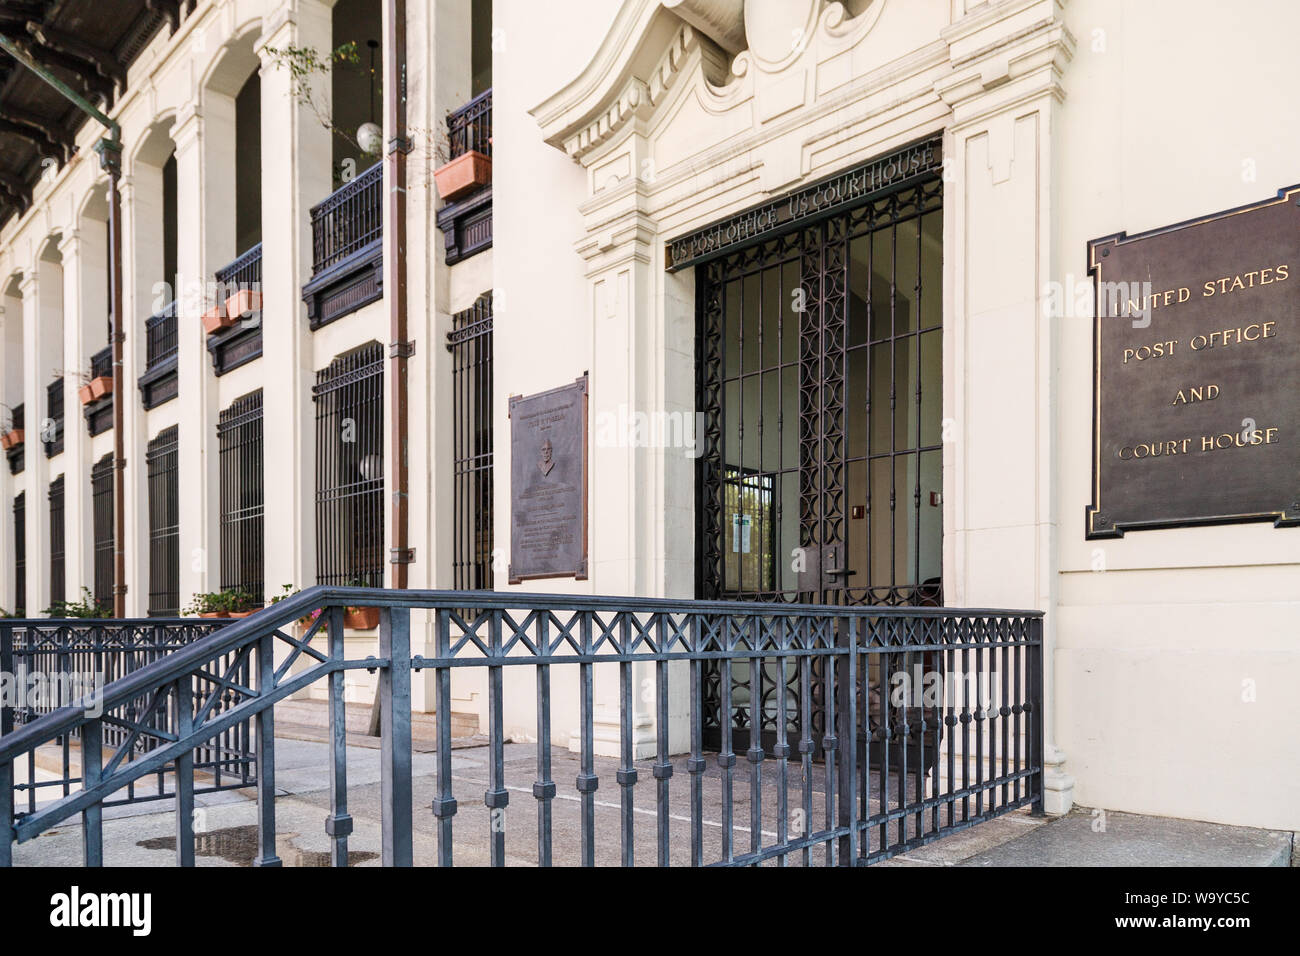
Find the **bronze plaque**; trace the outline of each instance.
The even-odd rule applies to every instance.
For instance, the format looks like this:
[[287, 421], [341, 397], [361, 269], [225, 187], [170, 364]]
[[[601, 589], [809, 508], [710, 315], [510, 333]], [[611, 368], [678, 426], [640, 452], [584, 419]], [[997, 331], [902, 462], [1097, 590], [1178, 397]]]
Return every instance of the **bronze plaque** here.
[[508, 406], [511, 423], [511, 558], [508, 576], [511, 585], [527, 579], [572, 576], [579, 580], [587, 579], [587, 417], [588, 376], [584, 376], [572, 384], [525, 397], [512, 395]]
[[1270, 520], [1278, 527], [1300, 525], [1300, 185], [1279, 191], [1277, 198], [1130, 237], [1122, 233], [1089, 243], [1089, 267], [1096, 299], [1094, 323], [1094, 443], [1092, 504], [1085, 509], [1087, 538], [1118, 537], [1131, 530]]

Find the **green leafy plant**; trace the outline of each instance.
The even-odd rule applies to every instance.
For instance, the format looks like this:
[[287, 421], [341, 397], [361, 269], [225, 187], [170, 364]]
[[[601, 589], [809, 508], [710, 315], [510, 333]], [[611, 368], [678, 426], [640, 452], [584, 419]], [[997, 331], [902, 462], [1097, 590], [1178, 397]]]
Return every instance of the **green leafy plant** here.
[[311, 110], [322, 127], [345, 140], [360, 151], [364, 152], [351, 134], [335, 124], [328, 106], [328, 99], [317, 92], [316, 78], [329, 76], [335, 69], [356, 69], [364, 72], [356, 41], [349, 41], [324, 54], [312, 47], [287, 46], [283, 48], [266, 47], [266, 52], [277, 68], [286, 69], [290, 74], [292, 94], [296, 102]]
[[53, 602], [44, 612], [48, 617], [55, 618], [84, 619], [106, 618], [111, 617], [111, 607], [96, 600], [88, 588], [82, 587], [82, 600], [76, 602], [60, 601]]
[[272, 596], [269, 600], [269, 604], [275, 604], [288, 598], [299, 592], [292, 584], [283, 584], [281, 587], [281, 593]]

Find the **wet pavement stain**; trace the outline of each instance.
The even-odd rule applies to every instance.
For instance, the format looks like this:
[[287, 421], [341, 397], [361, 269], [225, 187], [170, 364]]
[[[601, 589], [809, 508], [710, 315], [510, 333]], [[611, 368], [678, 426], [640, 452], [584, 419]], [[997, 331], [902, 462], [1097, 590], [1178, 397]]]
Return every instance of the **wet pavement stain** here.
[[[195, 834], [195, 856], [218, 858], [238, 866], [251, 867], [258, 851], [258, 826], [248, 825], [219, 829]], [[298, 834], [278, 834], [277, 839], [277, 851], [285, 867], [330, 867], [330, 852], [301, 850], [287, 841]], [[138, 841], [136, 845], [144, 849], [176, 851], [176, 836], [165, 836]], [[349, 851], [348, 866], [354, 866], [377, 858], [378, 853], [367, 851]]]

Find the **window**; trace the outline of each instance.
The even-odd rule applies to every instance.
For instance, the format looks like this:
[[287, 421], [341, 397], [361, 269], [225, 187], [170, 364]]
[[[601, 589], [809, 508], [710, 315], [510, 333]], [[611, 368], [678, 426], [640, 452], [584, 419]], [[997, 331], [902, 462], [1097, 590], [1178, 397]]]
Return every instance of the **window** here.
[[21, 492], [15, 496], [13, 504], [14, 532], [14, 579], [15, 583], [14, 606], [14, 614], [20, 618], [26, 616], [26, 586], [25, 571], [26, 567], [25, 552], [25, 492]]
[[150, 585], [148, 611], [149, 616], [179, 616], [179, 534], [177, 465], [178, 461], [178, 427], [172, 426], [159, 434], [147, 447], [146, 460], [148, 484], [150, 547]]
[[237, 399], [220, 414], [218, 427], [220, 486], [220, 588], [241, 590], [253, 596], [255, 604], [263, 601], [264, 583], [264, 510], [263, 451], [263, 415], [262, 392], [258, 390]]
[[493, 518], [492, 513], [493, 490], [492, 345], [493, 307], [492, 292], [481, 295], [473, 307], [453, 316], [453, 327], [447, 338], [447, 348], [452, 354], [454, 436], [453, 483], [454, 533], [454, 583], [458, 590], [492, 589]]
[[383, 586], [384, 519], [383, 514], [384, 481], [383, 348], [374, 342], [336, 358], [326, 369], [318, 371], [313, 396], [316, 408], [316, 524], [317, 584], [347, 586]]
[[93, 466], [91, 474], [91, 486], [93, 529], [93, 595], [96, 603], [102, 607], [113, 607], [114, 563], [114, 533], [113, 456], [111, 452], [104, 456]]
[[49, 422], [42, 430], [42, 439], [50, 439], [43, 444], [47, 458], [61, 454], [64, 448], [63, 432], [64, 428], [64, 409], [63, 380], [61, 376], [47, 386], [47, 415]]
[[50, 483], [48, 492], [49, 508], [50, 568], [50, 606], [65, 599], [65, 546], [64, 523], [64, 476], [60, 475]]

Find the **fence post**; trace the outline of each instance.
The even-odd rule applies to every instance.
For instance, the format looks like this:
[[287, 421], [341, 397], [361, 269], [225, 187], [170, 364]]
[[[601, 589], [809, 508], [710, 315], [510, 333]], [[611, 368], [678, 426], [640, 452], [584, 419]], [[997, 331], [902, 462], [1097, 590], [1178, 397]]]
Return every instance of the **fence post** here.
[[[0, 622], [0, 739], [13, 731], [13, 702], [4, 688], [10, 688], [16, 694], [18, 685], [14, 667], [13, 642], [13, 625]], [[0, 867], [12, 866], [14, 799], [14, 765], [11, 760], [0, 761]]]
[[[326, 831], [331, 840], [331, 860], [334, 867], [346, 867], [348, 863], [348, 838], [353, 831], [353, 819], [348, 811], [346, 761], [346, 723], [345, 672], [340, 668], [329, 674], [329, 732], [331, 743], [330, 781], [331, 797], [331, 813], [326, 822]], [[346, 657], [343, 615], [343, 607], [333, 606], [325, 610], [327, 620], [329, 657], [334, 666], [341, 666]]]
[[[15, 694], [18, 688], [17, 677], [14, 668], [13, 625], [0, 622], [0, 677]], [[0, 693], [0, 737], [13, 732], [14, 702], [8, 694]]]
[[859, 617], [847, 616], [840, 620], [844, 631], [837, 643], [843, 647], [846, 657], [839, 658], [839, 678], [836, 689], [838, 695], [836, 729], [840, 742], [839, 749], [837, 794], [839, 827], [848, 827], [850, 832], [839, 840], [839, 866], [856, 866], [857, 848], [857, 804], [856, 791], [858, 759], [856, 654]]
[[381, 712], [381, 738], [382, 865], [387, 866], [413, 866], [412, 814], [411, 666], [410, 653], [410, 609], [402, 607], [384, 607], [381, 612], [380, 631], [380, 655], [389, 661], [379, 673], [379, 693]]
[[1045, 812], [1044, 803], [1045, 789], [1044, 758], [1045, 708], [1043, 697], [1045, 658], [1044, 637], [1044, 622], [1041, 616], [1030, 620], [1031, 645], [1029, 649], [1032, 663], [1031, 685], [1032, 689], [1030, 699], [1033, 708], [1030, 718], [1032, 737], [1030, 744], [1030, 759], [1037, 783], [1036, 795], [1031, 807], [1031, 815], [1043, 816]]
[[[275, 751], [273, 707], [267, 706], [255, 715], [255, 741], [257, 764], [259, 850], [254, 865], [261, 867], [278, 867], [283, 864], [276, 852], [275, 789], [274, 755]], [[257, 657], [258, 672], [257, 689], [260, 695], [268, 695], [273, 691], [275, 683], [274, 634], [267, 634], [259, 639]]]

